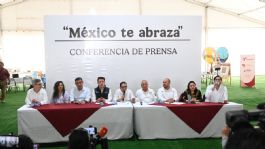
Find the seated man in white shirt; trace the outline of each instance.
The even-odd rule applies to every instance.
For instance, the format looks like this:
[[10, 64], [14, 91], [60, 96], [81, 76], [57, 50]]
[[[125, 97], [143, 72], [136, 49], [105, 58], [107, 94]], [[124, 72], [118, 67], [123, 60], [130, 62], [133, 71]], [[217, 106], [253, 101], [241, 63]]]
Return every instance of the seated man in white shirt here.
[[223, 86], [222, 83], [222, 78], [219, 76], [215, 76], [214, 78], [214, 82], [213, 84], [208, 86], [205, 93], [206, 100], [205, 100], [206, 102], [223, 103], [227, 103], [228, 99], [228, 95], [226, 86]]
[[127, 89], [127, 83], [123, 81], [123, 82], [120, 83], [120, 89], [117, 89], [115, 92], [114, 97], [114, 101], [119, 102], [124, 102], [129, 101], [133, 103], [135, 103], [135, 96], [134, 96], [132, 91], [129, 89]]
[[81, 77], [77, 77], [75, 80], [75, 83], [76, 87], [71, 90], [70, 97], [70, 101], [73, 103], [80, 104], [84, 104], [90, 102], [91, 98], [91, 94], [90, 90], [86, 87], [83, 86], [83, 81]]
[[112, 94], [110, 88], [106, 87], [105, 82], [105, 78], [103, 77], [98, 77], [97, 79], [98, 87], [93, 90], [92, 99], [93, 102], [104, 102], [108, 101], [111, 102], [112, 100]]
[[40, 79], [36, 79], [34, 80], [33, 81], [33, 88], [32, 88], [27, 91], [27, 95], [25, 101], [26, 104], [34, 106], [34, 105], [38, 105], [47, 104], [49, 103], [48, 100], [47, 94], [45, 89], [42, 88], [42, 84]]
[[149, 88], [148, 86], [148, 82], [146, 80], [142, 80], [141, 85], [141, 89], [138, 89], [136, 93], [136, 99], [141, 102], [148, 103], [146, 104], [153, 103], [154, 103], [156, 99], [155, 93], [154, 90]]
[[158, 93], [157, 91], [157, 95], [160, 101], [163, 102], [171, 103], [176, 102], [178, 98], [177, 91], [175, 88], [170, 87], [170, 84], [171, 82], [169, 78], [167, 78], [163, 80], [163, 87], [159, 88]]

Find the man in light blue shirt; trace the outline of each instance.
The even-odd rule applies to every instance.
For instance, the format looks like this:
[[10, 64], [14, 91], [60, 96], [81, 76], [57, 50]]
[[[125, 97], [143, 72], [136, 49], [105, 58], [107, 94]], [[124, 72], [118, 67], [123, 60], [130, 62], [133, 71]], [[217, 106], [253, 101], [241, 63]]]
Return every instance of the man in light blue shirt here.
[[81, 77], [77, 77], [75, 80], [75, 83], [76, 87], [71, 90], [70, 99], [71, 102], [74, 103], [80, 104], [84, 104], [91, 101], [91, 94], [90, 90], [86, 87], [83, 86], [83, 81]]

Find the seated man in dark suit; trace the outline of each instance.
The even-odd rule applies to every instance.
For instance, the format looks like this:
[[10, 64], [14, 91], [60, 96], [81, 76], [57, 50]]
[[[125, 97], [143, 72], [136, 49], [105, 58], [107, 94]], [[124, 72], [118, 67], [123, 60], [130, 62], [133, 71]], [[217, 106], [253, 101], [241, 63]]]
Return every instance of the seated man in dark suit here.
[[98, 87], [94, 88], [92, 95], [92, 101], [95, 102], [104, 102], [108, 101], [111, 102], [112, 100], [112, 96], [110, 88], [106, 87], [105, 82], [105, 78], [103, 77], [98, 77], [97, 79]]

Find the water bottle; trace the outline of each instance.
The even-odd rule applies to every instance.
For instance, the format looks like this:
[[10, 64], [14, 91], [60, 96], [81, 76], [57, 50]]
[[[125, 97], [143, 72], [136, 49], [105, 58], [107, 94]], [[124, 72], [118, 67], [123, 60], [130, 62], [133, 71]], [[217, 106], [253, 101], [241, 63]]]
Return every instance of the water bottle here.
[[162, 102], [158, 97], [156, 100], [156, 103], [161, 104]]
[[189, 103], [191, 103], [191, 99], [192, 99], [190, 94], [188, 94], [187, 97], [188, 98], [187, 101]]
[[113, 105], [117, 105], [118, 104], [117, 101], [113, 99]]

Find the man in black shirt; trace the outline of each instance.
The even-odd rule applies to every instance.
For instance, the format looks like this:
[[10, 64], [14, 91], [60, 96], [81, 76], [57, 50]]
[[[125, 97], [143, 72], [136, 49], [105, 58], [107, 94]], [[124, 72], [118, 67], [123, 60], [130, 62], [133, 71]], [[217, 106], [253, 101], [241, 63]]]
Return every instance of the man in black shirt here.
[[95, 102], [104, 102], [108, 101], [110, 102], [112, 101], [112, 97], [110, 88], [106, 87], [105, 82], [105, 78], [103, 77], [98, 77], [97, 79], [98, 87], [96, 88], [94, 88], [92, 95], [92, 101]]

